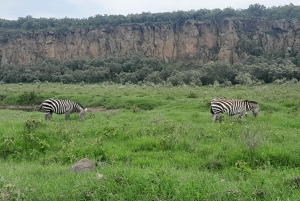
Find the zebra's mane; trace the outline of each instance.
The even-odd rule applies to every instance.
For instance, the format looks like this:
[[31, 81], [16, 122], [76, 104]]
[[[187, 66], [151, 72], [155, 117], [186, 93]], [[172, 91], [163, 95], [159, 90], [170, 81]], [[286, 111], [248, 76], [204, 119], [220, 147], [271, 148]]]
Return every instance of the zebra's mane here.
[[212, 99], [211, 102], [221, 101], [232, 102], [238, 101], [247, 102], [253, 104], [260, 104], [258, 102], [249, 100], [240, 100], [234, 99], [230, 98], [232, 99], [226, 98], [217, 98], [219, 97]]
[[212, 102], [224, 101], [228, 102], [227, 101], [231, 102], [235, 101], [239, 101], [235, 99], [223, 98], [215, 98], [210, 101]]
[[79, 103], [75, 103], [77, 104], [83, 109], [85, 108]]
[[258, 104], [258, 102], [254, 101], [245, 100], [248, 102], [254, 104]]

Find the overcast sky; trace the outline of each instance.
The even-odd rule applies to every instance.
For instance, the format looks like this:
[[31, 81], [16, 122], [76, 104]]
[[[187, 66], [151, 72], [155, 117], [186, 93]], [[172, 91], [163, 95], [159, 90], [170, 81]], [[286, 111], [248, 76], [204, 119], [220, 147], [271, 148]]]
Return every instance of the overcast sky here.
[[101, 15], [107, 14], [108, 15], [116, 15], [121, 14], [126, 16], [128, 14], [136, 14], [144, 12], [158, 13], [160, 12], [187, 11], [192, 10], [207, 9], [211, 10], [217, 8], [223, 9], [229, 7], [236, 9], [247, 9], [250, 4], [258, 3], [267, 7], [288, 5], [291, 3], [295, 5], [300, 5], [300, 0], [0, 0], [0, 19], [16, 20], [20, 17], [25, 17], [29, 15], [35, 18], [62, 18], [66, 17], [71, 18], [87, 18], [98, 14]]

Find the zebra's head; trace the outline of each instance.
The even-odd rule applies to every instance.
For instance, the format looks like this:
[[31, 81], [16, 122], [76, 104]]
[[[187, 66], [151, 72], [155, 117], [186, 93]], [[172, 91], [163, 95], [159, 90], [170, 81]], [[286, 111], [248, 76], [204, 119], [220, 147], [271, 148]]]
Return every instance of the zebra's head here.
[[76, 104], [75, 109], [76, 107], [76, 112], [80, 113], [79, 114], [80, 120], [83, 121], [84, 120], [87, 109], [88, 108], [84, 108], [80, 103], [74, 103]]
[[87, 109], [87, 108], [82, 109], [84, 108], [82, 108], [79, 113], [80, 120], [83, 121], [84, 120]]
[[249, 110], [251, 110], [253, 114], [254, 117], [257, 117], [258, 113], [260, 109], [260, 106], [258, 102], [254, 101], [248, 101], [249, 105]]

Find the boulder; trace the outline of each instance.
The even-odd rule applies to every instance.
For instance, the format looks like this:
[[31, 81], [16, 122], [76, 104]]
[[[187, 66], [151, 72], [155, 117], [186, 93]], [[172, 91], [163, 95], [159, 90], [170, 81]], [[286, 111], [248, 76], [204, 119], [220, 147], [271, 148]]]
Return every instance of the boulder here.
[[86, 158], [84, 158], [75, 163], [71, 166], [70, 170], [74, 172], [81, 172], [92, 171], [96, 169], [96, 165], [95, 162], [92, 161]]

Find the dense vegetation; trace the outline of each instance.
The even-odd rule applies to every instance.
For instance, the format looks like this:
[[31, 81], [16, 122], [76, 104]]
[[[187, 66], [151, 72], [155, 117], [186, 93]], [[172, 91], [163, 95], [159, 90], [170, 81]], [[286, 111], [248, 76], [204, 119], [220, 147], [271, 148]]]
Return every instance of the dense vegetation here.
[[[123, 84], [127, 83], [142, 84], [155, 84], [176, 86], [181, 85], [201, 86], [203, 85], [220, 84], [224, 86], [229, 86], [233, 84], [256, 85], [263, 83], [287, 83], [291, 82], [296, 83], [300, 78], [300, 51], [296, 48], [292, 50], [288, 55], [284, 52], [265, 52], [261, 46], [255, 42], [251, 40], [251, 30], [247, 33], [239, 33], [239, 41], [236, 48], [237, 54], [240, 51], [247, 54], [248, 58], [244, 61], [240, 63], [230, 64], [214, 60], [205, 64], [197, 62], [197, 60], [192, 61], [188, 58], [180, 58], [179, 62], [166, 63], [153, 58], [146, 58], [142, 55], [130, 55], [114, 58], [99, 58], [89, 59], [77, 58], [72, 60], [60, 61], [54, 59], [44, 58], [29, 64], [13, 65], [1, 65], [0, 70], [0, 79], [1, 83], [21, 83], [44, 82], [79, 83], [92, 83], [111, 82]], [[283, 6], [267, 8], [263, 5], [255, 4], [244, 10], [228, 8], [222, 10], [218, 9], [210, 10], [205, 9], [186, 11], [175, 11], [171, 13], [153, 13], [131, 14], [126, 16], [118, 15], [103, 16], [99, 15], [85, 19], [71, 19], [67, 18], [61, 19], [36, 19], [29, 16], [13, 21], [0, 19], [0, 27], [4, 30], [48, 30], [54, 29], [58, 32], [62, 32], [68, 29], [91, 27], [106, 27], [127, 24], [141, 24], [170, 23], [175, 26], [180, 26], [187, 20], [210, 21], [219, 21], [227, 17], [234, 19], [274, 20], [281, 19], [296, 19], [300, 20], [300, 6], [296, 6], [292, 4]], [[9, 39], [5, 34], [0, 37], [0, 43], [6, 43]], [[209, 50], [213, 55], [217, 55], [219, 50], [217, 46]]]
[[[110, 85], [102, 84], [84, 85], [43, 83], [39, 84], [6, 84], [0, 85], [0, 104], [36, 104], [46, 97], [68, 98], [81, 103], [90, 109], [84, 121], [80, 122], [77, 114], [72, 114], [69, 121], [64, 121], [64, 115], [53, 115], [52, 121], [45, 121], [43, 113], [35, 111], [0, 110], [0, 199], [8, 201], [19, 200], [65, 200], [213, 200], [300, 200], [300, 168], [299, 140], [300, 119], [299, 100], [299, 84], [287, 86], [272, 85], [219, 87], [215, 86], [189, 87], [185, 86], [173, 87], [127, 85]], [[209, 108], [209, 101], [215, 97], [224, 97], [255, 100], [261, 103], [261, 111], [256, 119], [251, 114], [241, 120], [223, 115], [221, 123], [212, 123]], [[99, 165], [95, 171], [80, 174], [70, 173], [70, 165], [84, 157], [107, 164], [107, 166]], [[101, 111], [90, 108], [97, 106], [109, 108], [111, 110]]]
[[51, 19], [43, 18], [34, 18], [30, 16], [24, 17], [19, 17], [18, 20], [10, 20], [0, 19], [0, 28], [13, 30], [20, 29], [24, 30], [53, 29], [61, 31], [77, 28], [94, 27], [98, 28], [128, 24], [149, 24], [149, 25], [157, 23], [170, 23], [176, 25], [182, 25], [186, 20], [209, 21], [218, 21], [228, 17], [235, 19], [263, 19], [267, 20], [290, 19], [300, 19], [300, 6], [294, 5], [292, 4], [283, 6], [267, 8], [265, 6], [258, 4], [252, 4], [246, 9], [240, 9], [226, 8], [222, 10], [220, 9], [215, 9], [211, 10], [205, 9], [185, 11], [177, 11], [161, 13], [150, 13], [150, 12], [138, 14], [128, 14], [127, 16], [121, 15], [98, 15], [87, 18], [81, 19], [65, 18], [61, 19], [49, 18]]
[[43, 61], [27, 64], [19, 65], [2, 65], [0, 69], [0, 80], [4, 83], [22, 83], [45, 82], [78, 83], [92, 83], [111, 82], [123, 84], [127, 83], [142, 84], [147, 84], [151, 85], [155, 84], [172, 86], [185, 85], [198, 86], [205, 85], [220, 84], [224, 86], [229, 86], [233, 84], [254, 85], [258, 85], [264, 83], [275, 83], [280, 84], [292, 82], [297, 83], [300, 78], [300, 52], [295, 57], [271, 59], [267, 59], [264, 57], [251, 56], [242, 63], [236, 63], [232, 65], [227, 63], [218, 61], [201, 64], [196, 61], [190, 61], [170, 63], [161, 62], [153, 58], [146, 58], [141, 55], [135, 55], [104, 59], [96, 58], [91, 60], [85, 59], [76, 59], [64, 61], [60, 61], [51, 59], [46, 59]]
[[[72, 60], [62, 61], [46, 58], [41, 58], [33, 63], [17, 65], [1, 65], [0, 70], [0, 79], [1, 83], [21, 83], [44, 82], [79, 83], [92, 83], [111, 82], [123, 84], [127, 83], [142, 84], [155, 84], [176, 86], [181, 85], [201, 86], [203, 85], [220, 84], [224, 86], [229, 86], [233, 84], [256, 85], [263, 83], [296, 83], [300, 78], [300, 52], [296, 47], [290, 51], [288, 55], [284, 52], [270, 52], [263, 51], [263, 47], [252, 40], [253, 29], [248, 32], [239, 33], [239, 41], [236, 47], [237, 54], [240, 52], [248, 54], [248, 58], [244, 61], [240, 63], [230, 64], [222, 62], [216, 60], [217, 57], [207, 64], [200, 63], [196, 60], [192, 61], [188, 58], [180, 58], [179, 62], [166, 63], [152, 58], [146, 58], [142, 55], [131, 55], [115, 58], [99, 58], [89, 59], [77, 58]], [[153, 13], [131, 14], [126, 16], [120, 15], [98, 15], [84, 19], [69, 19], [71, 18], [57, 19], [52, 18], [48, 19], [41, 18], [37, 19], [28, 16], [14, 21], [0, 19], [0, 29], [17, 31], [24, 30], [53, 30], [60, 32], [77, 28], [94, 28], [114, 26], [128, 24], [153, 24], [170, 23], [175, 26], [180, 26], [187, 20], [210, 21], [219, 21], [227, 17], [234, 19], [245, 20], [261, 20], [296, 19], [300, 20], [300, 6], [296, 6], [292, 4], [283, 6], [267, 8], [259, 4], [254, 4], [243, 10], [239, 9], [237, 10], [230, 8], [209, 10], [205, 9], [186, 11], [175, 11], [171, 13]], [[9, 37], [4, 34], [0, 38], [0, 43], [8, 43]], [[214, 47], [209, 50], [213, 55], [217, 55], [219, 51], [219, 47]]]

